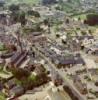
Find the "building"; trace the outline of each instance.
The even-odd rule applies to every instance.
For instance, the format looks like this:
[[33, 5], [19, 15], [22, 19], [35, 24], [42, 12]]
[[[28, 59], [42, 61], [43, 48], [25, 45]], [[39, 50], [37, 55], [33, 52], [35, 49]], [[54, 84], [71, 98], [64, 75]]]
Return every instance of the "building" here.
[[44, 74], [46, 70], [45, 69], [43, 65], [41, 64], [35, 64], [34, 68], [35, 67], [34, 73], [39, 76], [43, 74], [43, 72]]
[[74, 81], [73, 80], [74, 84], [79, 91], [83, 94], [87, 94], [87, 88], [86, 84], [82, 82], [80, 77], [75, 75], [73, 79]]
[[80, 65], [85, 65], [85, 64], [84, 60], [80, 57], [72, 56], [72, 55], [68, 57], [64, 56], [57, 56], [53, 57], [55, 56], [51, 57], [52, 61], [58, 68], [65, 67], [71, 67], [73, 65], [82, 64]]
[[47, 39], [46, 37], [42, 35], [38, 35], [34, 36], [35, 35], [31, 34], [25, 37], [28, 39], [26, 40], [31, 41], [29, 42], [34, 44], [35, 43], [43, 43], [48, 40]]
[[15, 52], [15, 54], [10, 58], [10, 62], [8, 66], [11, 67], [15, 67], [16, 68], [20, 66], [26, 58], [27, 56], [27, 52], [25, 51], [21, 52]]
[[14, 87], [15, 85], [16, 87], [16, 79], [12, 78], [13, 79], [8, 80], [8, 82], [6, 82], [4, 86], [5, 86], [5, 88], [9, 90], [10, 89]]
[[21, 95], [25, 93], [25, 91], [23, 87], [18, 85], [9, 90], [9, 96], [11, 96], [16, 97]]

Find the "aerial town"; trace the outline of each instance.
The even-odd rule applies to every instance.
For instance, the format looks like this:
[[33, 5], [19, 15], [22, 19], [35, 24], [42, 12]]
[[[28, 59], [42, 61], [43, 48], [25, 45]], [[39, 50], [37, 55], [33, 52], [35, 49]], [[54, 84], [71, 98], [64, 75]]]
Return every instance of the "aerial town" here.
[[0, 0], [0, 100], [98, 100], [98, 0]]

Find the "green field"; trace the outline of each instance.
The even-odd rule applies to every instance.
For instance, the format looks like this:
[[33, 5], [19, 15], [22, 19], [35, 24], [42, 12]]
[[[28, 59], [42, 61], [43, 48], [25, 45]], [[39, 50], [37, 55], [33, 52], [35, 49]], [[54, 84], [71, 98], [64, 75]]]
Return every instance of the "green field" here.
[[21, 0], [21, 2], [30, 3], [34, 4], [38, 4], [41, 0]]
[[0, 100], [6, 100], [6, 99], [4, 94], [0, 92]]
[[41, 0], [7, 0], [7, 4], [14, 4], [23, 3], [32, 4], [36, 4], [40, 3]]
[[82, 14], [74, 16], [74, 18], [79, 18], [85, 20], [86, 18], [86, 14]]
[[75, 14], [70, 17], [77, 18], [79, 18], [84, 20], [85, 19], [87, 18], [87, 15], [91, 14], [95, 14], [92, 12], [85, 12], [83, 13]]

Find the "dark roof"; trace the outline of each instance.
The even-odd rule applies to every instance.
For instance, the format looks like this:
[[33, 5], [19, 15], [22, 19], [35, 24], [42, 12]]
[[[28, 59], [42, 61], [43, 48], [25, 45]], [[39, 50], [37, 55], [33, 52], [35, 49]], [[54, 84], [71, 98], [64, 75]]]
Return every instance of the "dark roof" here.
[[32, 34], [29, 35], [25, 37], [25, 38], [32, 43], [36, 43], [35, 42], [41, 43], [47, 41], [47, 38], [46, 37], [41, 35], [35, 36]]
[[59, 63], [63, 65], [74, 64], [75, 64], [75, 63], [74, 59], [67, 59], [63, 60], [59, 60]]
[[24, 93], [24, 88], [21, 86], [19, 85], [14, 87], [9, 91], [10, 96], [11, 95], [13, 95], [18, 96]]
[[80, 56], [79, 58], [75, 59], [75, 64], [83, 64], [84, 66], [85, 62]]
[[32, 35], [34, 36], [38, 36], [43, 34], [40, 32], [33, 32]]
[[16, 38], [15, 38], [11, 35], [7, 35], [2, 33], [1, 35], [0, 33], [0, 42], [2, 42], [8, 44], [8, 43], [15, 44], [17, 42]]
[[4, 59], [12, 57], [14, 53], [12, 51], [11, 53], [5, 54], [1, 54], [1, 58]]
[[15, 52], [13, 56], [11, 58], [11, 63], [15, 63], [21, 56], [23, 53], [24, 52]]
[[62, 56], [53, 56], [53, 55], [50, 57], [55, 64], [58, 64], [56, 63], [63, 65], [76, 64], [85, 64], [84, 60], [80, 57], [68, 56], [70, 57]]
[[17, 62], [14, 63], [15, 67], [19, 67], [17, 66], [21, 65], [21, 63], [25, 60], [27, 56], [27, 52], [23, 52], [23, 53], [17, 61]]
[[14, 87], [16, 85], [15, 80], [16, 79], [12, 79], [10, 80], [6, 83], [5, 84], [6, 87], [10, 89]]
[[11, 60], [9, 64], [9, 68], [13, 67], [16, 68], [20, 66], [27, 58], [27, 54], [29, 54], [25, 51], [21, 51], [23, 52], [18, 51], [20, 52], [15, 52], [11, 58]]
[[82, 40], [86, 38], [89, 39], [94, 39], [94, 36], [77, 36], [75, 37], [79, 40]]

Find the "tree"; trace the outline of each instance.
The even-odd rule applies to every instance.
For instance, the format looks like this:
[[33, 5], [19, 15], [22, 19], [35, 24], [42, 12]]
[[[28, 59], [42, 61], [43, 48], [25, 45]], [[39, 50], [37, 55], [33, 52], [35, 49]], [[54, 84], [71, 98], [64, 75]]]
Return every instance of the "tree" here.
[[19, 16], [19, 22], [21, 22], [21, 25], [24, 26], [26, 22], [25, 13], [26, 12], [21, 12]]
[[49, 22], [46, 18], [44, 21], [45, 26], [46, 25], [50, 24], [49, 23]]
[[17, 5], [13, 4], [9, 6], [9, 10], [13, 12], [19, 11], [20, 7], [19, 9], [19, 5]]
[[33, 15], [34, 13], [34, 11], [32, 10], [30, 10], [26, 13], [29, 15]]
[[[22, 79], [23, 77], [27, 78], [30, 74], [30, 72], [24, 69], [15, 68], [11, 68], [11, 71], [16, 78], [18, 79]], [[21, 76], [21, 77], [20, 78], [20, 76]]]
[[90, 35], [91, 34], [92, 36], [93, 31], [89, 29], [88, 31]]
[[56, 6], [55, 9], [57, 10], [61, 10], [61, 7], [60, 6]]
[[20, 10], [19, 5], [18, 5], [13, 4], [9, 6], [9, 10], [13, 13], [11, 13], [11, 17], [12, 23], [15, 23], [19, 21], [19, 8]]
[[66, 22], [68, 25], [69, 23], [69, 19], [67, 17]]
[[12, 12], [11, 15], [12, 22], [16, 23], [17, 22], [19, 21], [19, 12]]
[[36, 12], [35, 10], [34, 15], [36, 17], [40, 17], [40, 16], [39, 12]]
[[41, 17], [40, 16], [39, 12], [31, 10], [30, 10], [26, 13], [29, 15], [37, 17]]
[[84, 22], [86, 24], [93, 26], [94, 25], [98, 25], [98, 14], [89, 14], [88, 13], [87, 18]]
[[80, 32], [83, 34], [81, 35], [85, 35], [88, 34], [84, 31]]

